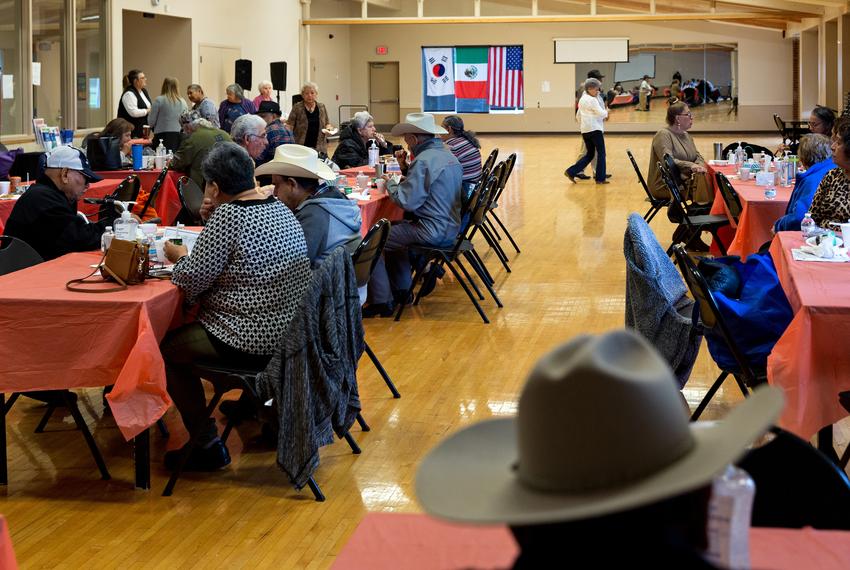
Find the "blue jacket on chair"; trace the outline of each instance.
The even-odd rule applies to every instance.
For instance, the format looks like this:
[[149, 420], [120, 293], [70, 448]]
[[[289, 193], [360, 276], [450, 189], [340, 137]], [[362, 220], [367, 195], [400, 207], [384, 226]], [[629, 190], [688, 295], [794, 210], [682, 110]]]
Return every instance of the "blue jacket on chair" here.
[[812, 166], [807, 170], [797, 175], [796, 181], [784, 216], [778, 219], [774, 225], [774, 231], [799, 231], [802, 219], [811, 206], [814, 195], [823, 177], [836, 166], [831, 157]]

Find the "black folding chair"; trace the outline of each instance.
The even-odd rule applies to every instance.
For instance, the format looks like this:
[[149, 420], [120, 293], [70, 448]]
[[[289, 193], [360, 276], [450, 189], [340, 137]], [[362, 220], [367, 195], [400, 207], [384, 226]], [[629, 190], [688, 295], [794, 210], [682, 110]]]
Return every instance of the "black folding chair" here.
[[670, 206], [670, 198], [657, 198], [652, 195], [636, 161], [630, 149], [627, 149], [627, 154], [637, 176], [638, 180], [642, 187], [646, 195], [646, 201], [650, 204], [650, 208], [643, 217], [648, 224], [661, 209]]
[[764, 445], [751, 450], [736, 464], [753, 478], [756, 488], [751, 522], [754, 527], [799, 528], [810, 526], [819, 529], [850, 530], [850, 482], [842, 469], [808, 442], [780, 428], [772, 428], [773, 439]]
[[742, 212], [742, 205], [739, 196], [725, 175], [721, 172], [716, 172], [716, 181], [725, 205], [730, 215], [737, 224]]
[[749, 393], [749, 389], [767, 381], [766, 370], [754, 369], [738, 347], [717, 305], [706, 280], [681, 244], [674, 244], [672, 248], [680, 271], [694, 299], [705, 334], [713, 334], [722, 338], [737, 364], [734, 369], [721, 369], [721, 373], [709, 389], [705, 396], [691, 416], [691, 421], [697, 420], [727, 377], [732, 375], [745, 398]]
[[[681, 223], [687, 230], [687, 234], [682, 241], [686, 244], [703, 232], [709, 232], [723, 255], [726, 255], [726, 248], [720, 239], [718, 233], [719, 228], [730, 224], [726, 216], [706, 214], [694, 215], [689, 214], [689, 206], [682, 197], [676, 179], [662, 163], [658, 163], [662, 178], [671, 194], [672, 198], [670, 209], [677, 205], [682, 217]], [[671, 254], [675, 244], [671, 244], [666, 253]]]
[[[122, 180], [110, 194], [104, 197], [105, 200], [111, 200], [125, 202], [135, 202], [138, 196], [140, 189], [140, 180], [138, 176], [134, 175], [129, 175]], [[110, 217], [110, 213], [119, 211], [118, 207], [110, 203], [105, 203], [100, 206], [97, 216], [99, 221]], [[132, 204], [128, 207], [132, 210]]]
[[190, 226], [201, 226], [206, 224], [200, 214], [200, 210], [204, 199], [204, 193], [192, 179], [186, 176], [181, 176], [178, 181], [177, 188], [180, 201], [182, 206], [175, 222], [181, 222]]
[[165, 180], [168, 175], [168, 167], [165, 165], [155, 181], [149, 193], [148, 197], [139, 214], [139, 217], [143, 219], [146, 213], [154, 204], [160, 190], [163, 185]]
[[[371, 227], [355, 251], [352, 256], [358, 288], [367, 285], [375, 266], [380, 258], [389, 234], [390, 222], [386, 219], [381, 219]], [[364, 347], [365, 351], [390, 390], [394, 398], [400, 398], [401, 396], [388, 374], [377, 357], [364, 339]]]
[[496, 213], [496, 208], [498, 208], [498, 201], [505, 189], [507, 183], [515, 165], [516, 159], [516, 154], [512, 153], [504, 162], [505, 166], [500, 177], [499, 184], [491, 201], [491, 203], [485, 216], [485, 222], [494, 233], [498, 239], [501, 239], [497, 231], [490, 218], [497, 223], [511, 243], [517, 253], [521, 252], [514, 239]]
[[[34, 432], [42, 433], [48, 421], [57, 407], [66, 407], [70, 412], [78, 429], [81, 431], [103, 479], [108, 481], [111, 477], [102, 456], [77, 404], [77, 395], [68, 390], [44, 390], [27, 392], [12, 393], [6, 403], [4, 394], [0, 394], [0, 413], [2, 413], [0, 443], [0, 484], [4, 485], [8, 484], [6, 437], [6, 417], [20, 395], [46, 403], [47, 409]], [[44, 260], [36, 251], [22, 240], [9, 236], [0, 236], [0, 276], [39, 264]]]
[[494, 166], [499, 153], [499, 148], [494, 148], [489, 155], [482, 166], [482, 172], [480, 178], [486, 180], [489, 176], [490, 172]]
[[[500, 309], [504, 306], [492, 287], [493, 283], [479, 264], [480, 258], [474, 255], [473, 237], [482, 226], [492, 196], [500, 181], [492, 174], [488, 182], [477, 187], [470, 202], [473, 206], [469, 213], [467, 228], [462, 228], [453, 245], [445, 248], [420, 244], [410, 246], [411, 253], [422, 255], [425, 261], [423, 268], [429, 260], [441, 266], [447, 266], [464, 290], [485, 324], [489, 324], [489, 319], [479, 303], [484, 297], [466, 268], [461, 261], [461, 257], [466, 258]], [[410, 288], [405, 296], [409, 297], [424, 274], [424, 270], [415, 270]], [[405, 304], [401, 303], [395, 317], [396, 322], [401, 318]], [[422, 297], [417, 293], [413, 304], [418, 305]]]

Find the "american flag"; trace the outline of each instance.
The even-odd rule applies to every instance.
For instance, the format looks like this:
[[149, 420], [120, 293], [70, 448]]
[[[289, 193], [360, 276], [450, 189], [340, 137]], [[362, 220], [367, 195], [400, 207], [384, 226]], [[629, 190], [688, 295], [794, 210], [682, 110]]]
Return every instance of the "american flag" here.
[[514, 46], [506, 47], [489, 47], [488, 76], [489, 92], [488, 103], [491, 108], [500, 109], [522, 109], [524, 105], [523, 92], [523, 46]]

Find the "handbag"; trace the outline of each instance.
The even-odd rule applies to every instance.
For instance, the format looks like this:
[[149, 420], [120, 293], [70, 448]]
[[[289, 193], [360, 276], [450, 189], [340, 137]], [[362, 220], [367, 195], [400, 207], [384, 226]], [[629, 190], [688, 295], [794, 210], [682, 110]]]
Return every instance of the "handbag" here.
[[91, 166], [92, 170], [118, 170], [122, 169], [121, 147], [119, 138], [115, 137], [95, 137], [88, 141], [87, 148], [87, 158]]
[[[95, 270], [85, 277], [68, 281], [65, 286], [69, 290], [79, 292], [98, 293], [113, 292], [125, 290], [128, 286], [141, 283], [147, 278], [148, 266], [148, 249], [144, 244], [118, 239], [113, 239], [109, 248]], [[117, 287], [90, 289], [82, 285], [102, 283], [105, 281], [114, 281], [118, 283]], [[94, 275], [99, 268], [104, 281], [85, 281], [90, 277]]]

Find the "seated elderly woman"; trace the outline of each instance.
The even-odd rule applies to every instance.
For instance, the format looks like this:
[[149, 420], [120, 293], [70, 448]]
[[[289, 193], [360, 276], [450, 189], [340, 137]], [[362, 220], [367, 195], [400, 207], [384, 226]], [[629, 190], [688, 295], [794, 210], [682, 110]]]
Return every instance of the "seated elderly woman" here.
[[244, 92], [241, 86], [237, 84], [231, 84], [226, 89], [226, 99], [222, 101], [219, 107], [219, 123], [222, 130], [229, 133], [231, 129], [233, 122], [239, 117], [246, 114], [253, 114], [256, 110], [252, 101], [244, 96]]
[[814, 196], [810, 210], [813, 219], [819, 227], [827, 227], [833, 224], [846, 223], [850, 218], [850, 118], [842, 118], [837, 122], [832, 140], [833, 160], [836, 166], [824, 176]]
[[795, 185], [784, 215], [776, 221], [773, 228], [774, 232], [783, 231], [800, 231], [800, 224], [805, 214], [811, 206], [814, 195], [820, 183], [826, 174], [836, 166], [832, 159], [832, 152], [830, 146], [830, 139], [822, 134], [807, 134], [800, 139], [798, 154], [799, 160], [805, 171], [797, 174]]
[[[827, 137], [831, 137], [837, 118], [834, 110], [828, 107], [817, 105], [812, 111], [808, 120], [808, 125], [809, 131], [813, 134], [821, 134]], [[794, 154], [798, 153], [798, 147], [799, 143], [796, 141], [791, 141], [789, 145], [781, 144], [774, 154], [777, 156], [782, 156], [786, 150]]]
[[442, 126], [448, 132], [439, 136], [458, 160], [463, 168], [463, 183], [469, 188], [480, 178], [482, 171], [482, 162], [480, 150], [481, 146], [474, 132], [466, 130], [462, 118], [456, 115], [449, 115], [443, 120]]
[[266, 121], [262, 118], [254, 114], [249, 115], [243, 115], [237, 118], [232, 125], [230, 133], [231, 139], [245, 149], [251, 157], [256, 163], [264, 153], [268, 145], [268, 140], [266, 136]]
[[371, 140], [375, 141], [381, 155], [392, 153], [392, 147], [375, 128], [373, 117], [366, 111], [360, 111], [354, 115], [349, 125], [341, 131], [338, 147], [333, 155], [332, 160], [342, 169], [361, 166], [368, 164], [368, 149], [371, 145]]
[[[210, 150], [202, 165], [207, 195], [214, 209], [190, 254], [185, 246], [167, 242], [164, 247], [167, 258], [174, 263], [172, 282], [184, 291], [187, 303], [197, 303], [201, 306], [196, 321], [170, 332], [162, 342], [161, 349], [165, 361], [168, 390], [189, 433], [194, 435], [196, 444], [185, 469], [203, 471], [217, 470], [231, 463], [228, 450], [218, 437], [215, 421], [207, 415], [202, 380], [192, 371], [195, 364], [262, 367], [267, 363], [284, 334], [311, 279], [310, 261], [307, 257], [304, 235], [298, 222], [289, 209], [273, 198], [258, 199], [255, 189], [253, 161], [244, 149], [233, 143], [219, 143]], [[176, 466], [180, 450], [166, 452], [165, 463], [170, 470]]]
[[190, 178], [203, 188], [205, 184], [201, 167], [205, 157], [211, 148], [218, 142], [231, 141], [231, 137], [224, 131], [212, 125], [208, 120], [204, 119], [198, 110], [192, 110], [181, 115], [180, 120], [185, 137], [170, 163], [170, 168], [177, 171], [188, 172]]

